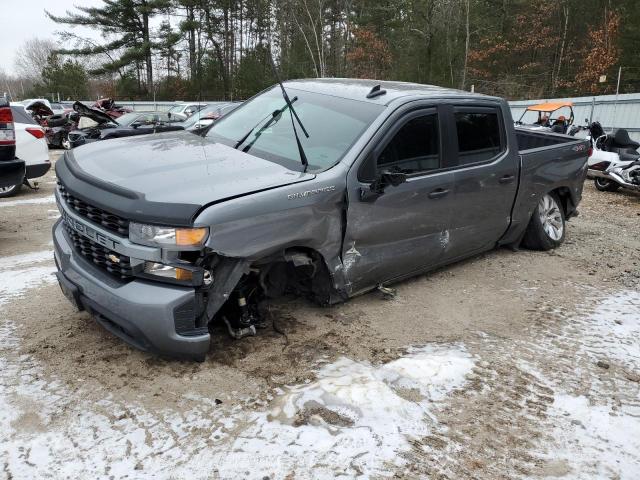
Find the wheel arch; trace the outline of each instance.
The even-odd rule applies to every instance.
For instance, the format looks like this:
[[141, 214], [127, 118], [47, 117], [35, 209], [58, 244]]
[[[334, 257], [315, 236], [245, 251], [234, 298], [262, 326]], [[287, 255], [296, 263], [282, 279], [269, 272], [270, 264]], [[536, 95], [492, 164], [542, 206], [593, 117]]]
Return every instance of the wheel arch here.
[[555, 188], [548, 192], [556, 195], [560, 200], [566, 220], [576, 215], [577, 211], [577, 206], [574, 197], [570, 188], [565, 186], [562, 186]]

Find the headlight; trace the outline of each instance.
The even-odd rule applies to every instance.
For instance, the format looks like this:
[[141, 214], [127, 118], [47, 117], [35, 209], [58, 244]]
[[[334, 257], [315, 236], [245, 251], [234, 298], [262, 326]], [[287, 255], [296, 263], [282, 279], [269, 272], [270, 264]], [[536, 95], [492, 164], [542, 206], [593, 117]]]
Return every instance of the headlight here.
[[209, 233], [209, 229], [205, 227], [195, 228], [180, 228], [157, 226], [131, 222], [129, 225], [129, 239], [135, 243], [152, 246], [201, 247], [205, 242]]

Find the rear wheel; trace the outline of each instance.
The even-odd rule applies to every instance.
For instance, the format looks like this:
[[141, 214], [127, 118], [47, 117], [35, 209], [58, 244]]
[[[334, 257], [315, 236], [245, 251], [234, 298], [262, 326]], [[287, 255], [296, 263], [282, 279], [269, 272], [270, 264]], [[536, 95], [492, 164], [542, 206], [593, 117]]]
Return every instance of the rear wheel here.
[[563, 243], [565, 236], [565, 214], [558, 196], [554, 193], [547, 193], [540, 200], [533, 214], [526, 231], [523, 240], [523, 245], [529, 249], [538, 250], [550, 250], [559, 246]]
[[616, 191], [620, 188], [619, 184], [613, 181], [602, 178], [595, 178], [594, 182], [596, 189], [600, 191], [612, 192]]
[[15, 185], [7, 187], [1, 187], [0, 190], [0, 198], [4, 198], [13, 196], [19, 192], [22, 186], [22, 184], [17, 184], [19, 185]]

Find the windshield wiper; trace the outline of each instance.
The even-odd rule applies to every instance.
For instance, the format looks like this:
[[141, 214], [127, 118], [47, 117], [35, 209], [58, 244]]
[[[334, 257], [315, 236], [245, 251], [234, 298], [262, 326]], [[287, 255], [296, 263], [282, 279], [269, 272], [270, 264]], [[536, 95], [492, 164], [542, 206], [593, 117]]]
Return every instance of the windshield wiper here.
[[269, 58], [273, 73], [279, 85], [284, 98], [290, 110], [291, 120], [295, 138], [297, 145], [301, 162], [303, 166], [303, 172], [306, 172], [308, 167], [308, 161], [298, 134], [294, 120], [294, 116], [306, 137], [309, 138], [309, 135], [297, 114], [278, 74], [272, 55], [271, 51], [269, 51]]
[[[261, 133], [274, 123], [276, 122], [278, 117], [287, 109], [289, 105], [287, 104], [280, 109], [274, 111], [270, 114], [265, 117], [261, 118], [259, 122], [253, 127], [235, 144], [234, 148], [237, 149], [244, 143], [251, 134], [265, 119], [269, 118], [266, 124], [262, 126], [256, 134], [256, 138], [242, 151], [246, 152], [253, 145]], [[298, 97], [294, 97], [291, 103], [297, 101]]]

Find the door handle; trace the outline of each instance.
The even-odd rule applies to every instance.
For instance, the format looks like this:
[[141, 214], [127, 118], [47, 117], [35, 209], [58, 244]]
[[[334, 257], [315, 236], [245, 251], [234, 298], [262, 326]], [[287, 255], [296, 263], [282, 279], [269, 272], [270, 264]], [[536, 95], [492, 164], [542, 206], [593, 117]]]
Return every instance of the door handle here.
[[435, 199], [443, 197], [447, 195], [450, 191], [449, 189], [447, 189], [439, 188], [429, 193], [428, 196], [431, 199]]
[[499, 183], [504, 184], [510, 183], [514, 181], [515, 180], [515, 176], [513, 175], [505, 175], [499, 179]]

